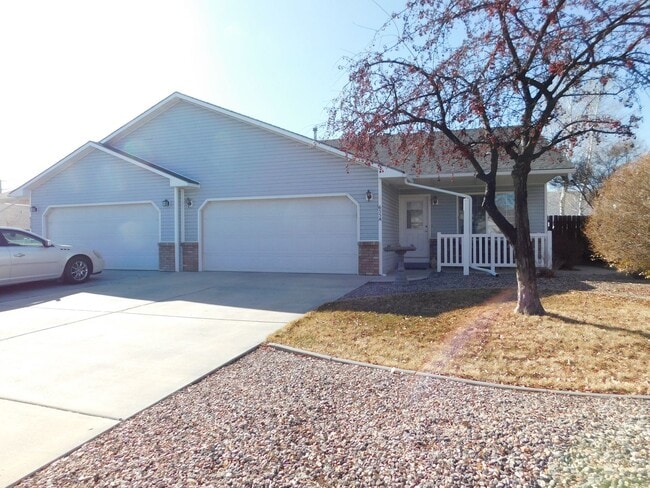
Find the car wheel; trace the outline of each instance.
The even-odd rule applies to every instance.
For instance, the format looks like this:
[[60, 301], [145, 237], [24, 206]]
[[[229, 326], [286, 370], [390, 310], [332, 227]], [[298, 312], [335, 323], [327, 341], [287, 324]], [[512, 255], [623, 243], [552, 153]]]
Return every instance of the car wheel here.
[[90, 260], [84, 256], [76, 256], [68, 261], [64, 270], [63, 277], [67, 283], [83, 283], [89, 279], [91, 272], [91, 267]]

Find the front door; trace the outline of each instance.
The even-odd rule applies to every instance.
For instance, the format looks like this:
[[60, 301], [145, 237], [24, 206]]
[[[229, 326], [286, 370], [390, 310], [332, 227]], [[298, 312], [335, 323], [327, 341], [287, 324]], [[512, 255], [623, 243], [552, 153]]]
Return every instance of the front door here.
[[400, 199], [400, 244], [405, 245], [414, 245], [417, 249], [406, 253], [405, 258], [405, 263], [429, 263], [430, 215], [430, 197], [427, 195], [402, 195]]

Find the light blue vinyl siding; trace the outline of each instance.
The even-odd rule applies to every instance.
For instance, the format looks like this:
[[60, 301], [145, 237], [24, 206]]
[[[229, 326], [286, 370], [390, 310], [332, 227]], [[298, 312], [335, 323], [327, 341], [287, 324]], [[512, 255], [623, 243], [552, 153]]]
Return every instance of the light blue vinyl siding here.
[[[100, 151], [93, 151], [69, 167], [55, 175], [44, 184], [32, 191], [31, 204], [39, 209], [38, 213], [33, 213], [31, 221], [32, 231], [42, 233], [42, 216], [47, 206], [119, 203], [151, 201], [160, 208], [163, 199], [173, 200], [173, 190], [169, 185], [168, 179]], [[162, 240], [173, 240], [173, 211], [169, 208], [161, 209]]]
[[[458, 228], [458, 213], [460, 210], [458, 198], [454, 196], [438, 193], [438, 205], [432, 207], [432, 222], [431, 226], [432, 232], [432, 237], [435, 237], [437, 232], [448, 233], [459, 233], [463, 230]], [[546, 232], [545, 197], [545, 185], [529, 185], [528, 190], [528, 204], [531, 232], [536, 233]], [[480, 186], [470, 187], [454, 188], [455, 192], [473, 195], [482, 195], [485, 189]], [[496, 192], [502, 192], [513, 191], [506, 187], [498, 187]]]
[[547, 228], [547, 220], [545, 212], [546, 189], [545, 185], [529, 185], [528, 190], [528, 200], [529, 218], [531, 230], [532, 233], [539, 233], [546, 232]]
[[[399, 243], [399, 192], [395, 187], [387, 184], [383, 184], [382, 221], [382, 247], [389, 245]], [[387, 273], [397, 268], [397, 255], [393, 252], [382, 251], [383, 266], [382, 273]]]
[[445, 233], [449, 233], [453, 234], [458, 232], [458, 219], [457, 215], [458, 211], [457, 197], [451, 195], [440, 193], [434, 193], [437, 197], [438, 201], [438, 205], [432, 205], [431, 220], [431, 238], [435, 239], [438, 232]]
[[110, 145], [136, 156], [198, 181], [201, 188], [186, 191], [186, 197], [192, 198], [194, 206], [185, 209], [185, 239], [192, 242], [198, 239], [199, 208], [207, 199], [304, 195], [349, 194], [360, 206], [360, 240], [378, 240], [377, 200], [367, 202], [365, 195], [368, 189], [376, 193], [378, 184], [377, 170], [366, 166], [349, 163], [341, 158], [305, 144], [190, 103], [180, 102], [171, 108], [119, 140], [107, 141]]

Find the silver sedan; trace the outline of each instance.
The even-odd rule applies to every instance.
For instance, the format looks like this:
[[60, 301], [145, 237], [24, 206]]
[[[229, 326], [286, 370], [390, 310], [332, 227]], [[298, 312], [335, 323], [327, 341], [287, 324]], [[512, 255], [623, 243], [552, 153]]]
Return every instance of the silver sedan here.
[[100, 253], [94, 250], [76, 249], [70, 246], [54, 244], [49, 240], [27, 231], [14, 228], [0, 227], [0, 285], [5, 285], [60, 278], [69, 283], [83, 283], [93, 274], [101, 273], [104, 268], [104, 261]]

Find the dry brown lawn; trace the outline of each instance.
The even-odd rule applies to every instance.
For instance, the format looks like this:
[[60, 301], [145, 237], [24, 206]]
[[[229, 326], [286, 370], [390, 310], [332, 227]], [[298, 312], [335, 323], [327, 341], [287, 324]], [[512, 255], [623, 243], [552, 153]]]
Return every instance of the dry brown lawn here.
[[442, 290], [423, 293], [361, 298], [330, 303], [294, 322], [270, 337], [270, 341], [334, 356], [388, 366], [499, 383], [564, 390], [650, 395], [650, 286], [643, 282], [633, 284], [616, 284], [585, 290], [545, 292], [542, 300], [548, 314], [542, 317], [530, 317], [514, 314], [515, 290], [474, 289], [470, 290]]

